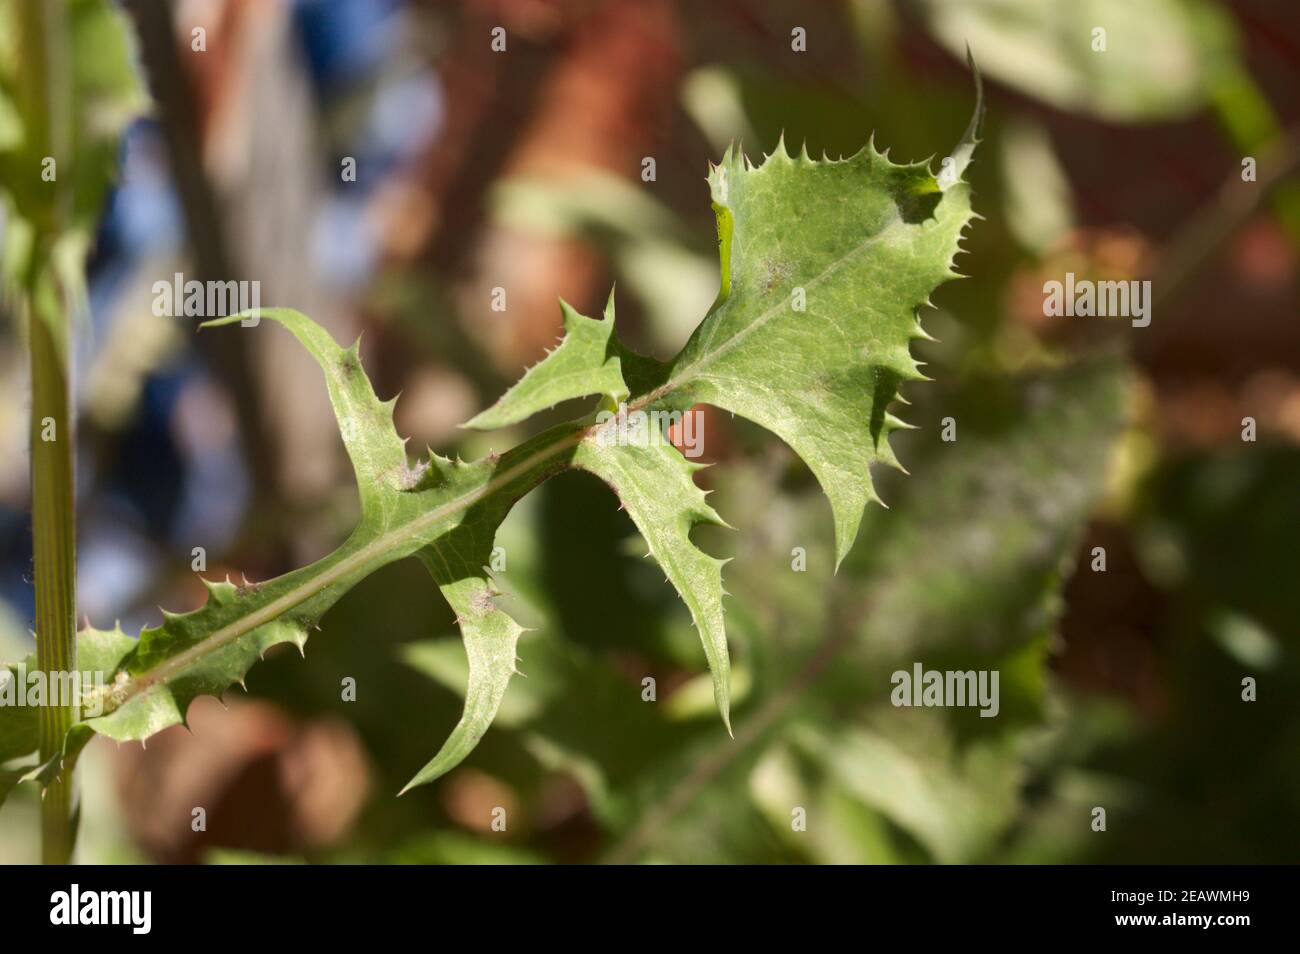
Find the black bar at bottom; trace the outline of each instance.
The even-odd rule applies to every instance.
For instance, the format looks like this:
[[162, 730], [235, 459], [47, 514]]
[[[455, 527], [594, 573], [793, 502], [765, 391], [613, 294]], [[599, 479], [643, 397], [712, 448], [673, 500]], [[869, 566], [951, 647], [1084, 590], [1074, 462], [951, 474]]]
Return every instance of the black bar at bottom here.
[[333, 943], [406, 934], [433, 938], [445, 930], [517, 928], [530, 934], [595, 930], [613, 941], [624, 931], [669, 942], [685, 930], [743, 937], [781, 926], [811, 938], [841, 929], [860, 939], [907, 935], [926, 939], [1013, 936], [1029, 930], [1054, 938], [1098, 934], [1185, 937], [1197, 934], [1226, 941], [1252, 930], [1285, 928], [1293, 905], [1295, 869], [1286, 867], [1071, 867], [827, 868], [465, 868], [219, 866], [110, 868], [0, 868], [5, 937], [113, 935], [129, 943], [154, 938], [182, 941], [258, 943], [280, 939]]

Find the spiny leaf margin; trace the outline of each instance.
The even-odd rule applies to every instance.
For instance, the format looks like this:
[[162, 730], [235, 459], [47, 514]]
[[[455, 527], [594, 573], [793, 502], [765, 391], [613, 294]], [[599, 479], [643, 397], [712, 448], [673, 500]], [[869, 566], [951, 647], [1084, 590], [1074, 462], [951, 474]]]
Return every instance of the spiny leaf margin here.
[[[786, 440], [812, 466], [836, 513], [837, 564], [854, 541], [863, 506], [875, 497], [868, 468], [875, 461], [898, 466], [888, 446], [888, 432], [904, 425], [885, 411], [901, 381], [923, 379], [907, 345], [924, 334], [915, 313], [935, 286], [957, 275], [950, 264], [971, 211], [965, 182], [939, 183], [925, 162], [897, 167], [870, 144], [851, 159], [818, 163], [789, 157], [782, 146], [756, 167], [735, 149], [709, 175], [719, 232], [722, 278], [718, 299], [681, 354], [667, 364], [630, 353], [613, 336], [612, 304], [603, 323], [565, 309], [565, 323], [571, 334], [491, 410], [470, 423], [484, 428], [517, 422], [555, 401], [597, 393], [640, 410], [679, 410], [704, 401], [749, 416]], [[428, 783], [464, 759], [489, 725], [514, 670], [514, 645], [522, 629], [493, 603], [495, 592], [485, 566], [496, 527], [520, 495], [567, 466], [590, 470], [612, 485], [690, 609], [704, 641], [720, 712], [729, 726], [727, 649], [721, 611], [721, 565], [688, 539], [695, 524], [722, 523], [693, 482], [694, 465], [671, 448], [607, 445], [599, 439], [609, 426], [592, 416], [549, 430], [505, 455], [467, 464], [432, 455], [412, 468], [392, 423], [392, 402], [379, 402], [360, 366], [357, 348], [342, 349], [311, 319], [287, 308], [261, 312], [289, 329], [322, 366], [362, 498], [362, 522], [341, 548], [315, 564], [257, 586], [208, 582], [209, 602], [190, 614], [167, 614], [120, 661], [111, 687], [108, 714], [80, 723], [74, 731], [83, 740], [89, 729], [119, 739], [141, 739], [184, 720], [189, 703], [199, 694], [221, 695], [271, 646], [288, 641], [303, 649], [308, 631], [342, 593], [384, 563], [419, 554], [456, 612], [471, 660], [466, 712], [438, 755], [410, 783]], [[805, 257], [824, 266], [807, 285], [836, 291], [833, 279], [844, 269], [898, 269], [874, 260], [904, 245], [904, 255], [929, 250], [929, 264], [912, 276], [922, 289], [894, 306], [893, 341], [885, 348], [883, 381], [878, 354], [864, 347], [859, 357], [874, 357], [870, 439], [852, 447], [858, 490], [825, 451], [837, 449], [834, 435], [800, 433], [797, 414], [779, 401], [771, 408], [736, 397], [744, 380], [719, 372], [760, 370], [768, 352], [810, 363], [789, 341], [808, 341], [808, 328], [783, 319], [779, 305], [796, 282], [789, 262], [759, 261], [768, 279], [755, 283], [754, 263], [743, 257], [755, 233], [790, 215], [777, 196], [774, 210], [745, 203], [745, 189], [763, 195], [765, 177], [778, 183], [782, 174], [823, 175], [838, 168], [888, 193], [870, 196], [880, 229], [845, 252], [814, 246]], [[806, 400], [808, 391], [788, 377], [774, 381]], [[655, 498], [666, 486], [678, 488], [674, 508]], [[247, 316], [235, 315], [203, 326], [229, 325]], [[839, 387], [865, 383], [856, 370]], [[770, 379], [757, 381], [757, 389], [775, 390]], [[973, 144], [974, 119], [961, 148]], [[837, 413], [861, 411], [850, 402]], [[768, 349], [744, 342], [767, 339]], [[845, 194], [838, 180], [828, 192]], [[82, 638], [106, 635], [91, 629]]]

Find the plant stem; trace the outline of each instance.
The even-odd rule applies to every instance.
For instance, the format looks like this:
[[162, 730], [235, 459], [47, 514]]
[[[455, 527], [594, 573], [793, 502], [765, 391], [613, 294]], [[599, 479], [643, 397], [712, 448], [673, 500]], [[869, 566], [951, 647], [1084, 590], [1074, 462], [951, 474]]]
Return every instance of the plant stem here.
[[[32, 396], [31, 415], [31, 474], [38, 669], [47, 674], [70, 673], [76, 671], [75, 614], [75, 579], [74, 436], [70, 412], [67, 325], [51, 290], [49, 301], [33, 301], [30, 328]], [[75, 832], [72, 817], [72, 772], [69, 764], [44, 791], [41, 808], [42, 856], [46, 864], [62, 864], [70, 860]], [[55, 697], [55, 687], [67, 687], [68, 680], [48, 679], [49, 697], [40, 712], [40, 764], [59, 756], [66, 734], [78, 717], [77, 700]]]
[[[72, 190], [66, 185], [74, 174], [71, 158], [72, 127], [67, 82], [70, 67], [66, 31], [66, 4], [61, 0], [23, 0], [18, 4], [19, 100], [26, 130], [33, 187], [53, 190], [35, 222], [35, 244], [26, 284], [26, 308], [30, 341], [32, 390], [30, 444], [33, 539], [38, 669], [47, 675], [47, 704], [40, 709], [40, 764], [60, 755], [66, 733], [78, 717], [77, 700], [57, 695], [68, 690], [71, 680], [49, 677], [76, 670], [75, 591], [74, 432], [70, 404], [67, 298], [52, 255], [64, 227]], [[44, 863], [67, 863], [71, 857], [75, 833], [72, 811], [72, 765], [67, 765], [44, 791], [42, 803], [42, 855]], [[53, 179], [46, 181], [37, 167], [47, 158], [55, 160]]]

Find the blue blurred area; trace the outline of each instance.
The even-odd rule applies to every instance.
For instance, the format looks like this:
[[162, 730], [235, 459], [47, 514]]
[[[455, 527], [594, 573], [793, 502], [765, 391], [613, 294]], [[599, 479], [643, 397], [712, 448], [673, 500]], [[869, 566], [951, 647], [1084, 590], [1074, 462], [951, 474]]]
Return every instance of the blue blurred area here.
[[[176, 414], [181, 397], [192, 387], [209, 384], [209, 369], [193, 349], [147, 374], [136, 411], [120, 430], [106, 437], [112, 453], [97, 454], [98, 445], [83, 440], [79, 457], [79, 608], [98, 625], [127, 614], [164, 567], [190, 563], [189, 540], [205, 540], [211, 553], [228, 543], [240, 525], [248, 495], [248, 475], [235, 440], [222, 447], [187, 448], [177, 441]], [[322, 116], [346, 100], [364, 102], [360, 117], [320, 156], [335, 187], [315, 214], [310, 253], [321, 280], [340, 293], [355, 292], [373, 276], [377, 255], [362, 226], [366, 200], [376, 183], [426, 143], [439, 125], [441, 103], [435, 80], [422, 63], [402, 67], [398, 55], [407, 5], [399, 0], [296, 0], [291, 20]], [[123, 137], [119, 181], [107, 200], [88, 267], [88, 327], [78, 342], [77, 367], [89, 368], [120, 316], [118, 302], [146, 263], [186, 260], [185, 220], [169, 167], [163, 131], [154, 119], [141, 119]], [[0, 596], [29, 626], [34, 614], [29, 513], [0, 506]], [[364, 173], [353, 183], [342, 184], [337, 173], [342, 156], [353, 156]], [[78, 384], [84, 399], [84, 372]]]
[[328, 95], [365, 79], [375, 72], [384, 57], [390, 53], [393, 43], [394, 15], [405, 5], [397, 0], [296, 0], [293, 20], [301, 38], [308, 65], [317, 88]]

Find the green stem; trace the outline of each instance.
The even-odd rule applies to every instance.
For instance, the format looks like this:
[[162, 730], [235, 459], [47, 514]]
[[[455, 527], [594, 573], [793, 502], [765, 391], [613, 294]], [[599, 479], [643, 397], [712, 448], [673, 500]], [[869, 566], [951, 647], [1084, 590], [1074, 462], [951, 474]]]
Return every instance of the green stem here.
[[[20, 0], [18, 5], [19, 103], [25, 123], [31, 188], [54, 190], [36, 219], [33, 256], [27, 280], [27, 311], [31, 357], [31, 482], [38, 669], [47, 674], [68, 673], [76, 670], [75, 619], [75, 527], [73, 473], [75, 439], [70, 407], [68, 328], [64, 294], [53, 257], [59, 236], [63, 233], [72, 192], [70, 99], [66, 82], [71, 64], [68, 57], [65, 0]], [[42, 802], [42, 854], [44, 863], [68, 863], [74, 842], [72, 766], [67, 765], [44, 791]], [[40, 756], [42, 764], [60, 755], [66, 733], [78, 717], [77, 700], [56, 696], [55, 687], [66, 692], [70, 680], [47, 678], [48, 697], [40, 715]], [[46, 158], [55, 159], [55, 177], [47, 182], [40, 167]]]
[[[70, 411], [67, 338], [67, 326], [51, 292], [49, 300], [33, 302], [30, 329], [32, 395], [31, 416], [31, 473], [37, 648], [38, 669], [48, 674], [76, 671], [75, 615], [75, 578], [74, 435]], [[44, 791], [41, 805], [43, 861], [49, 865], [69, 862], [74, 840], [71, 766], [67, 766]], [[54, 696], [54, 687], [67, 687], [68, 680], [48, 679], [50, 697], [40, 713], [40, 764], [60, 755], [67, 732], [78, 719], [77, 700]]]

